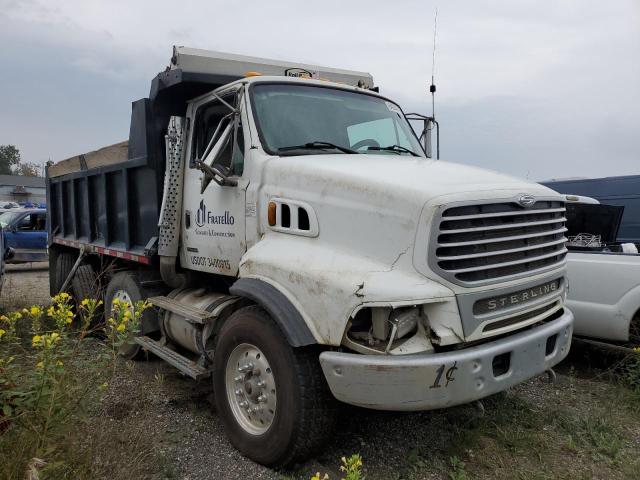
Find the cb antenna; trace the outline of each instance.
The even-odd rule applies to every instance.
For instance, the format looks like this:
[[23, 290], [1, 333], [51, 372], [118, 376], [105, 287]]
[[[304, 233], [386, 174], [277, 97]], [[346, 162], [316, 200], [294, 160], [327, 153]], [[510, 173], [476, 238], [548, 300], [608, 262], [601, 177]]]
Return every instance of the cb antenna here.
[[433, 40], [432, 59], [432, 79], [431, 84], [429, 89], [432, 97], [432, 117], [435, 121], [435, 98], [436, 86], [434, 82], [435, 74], [435, 60], [437, 28], [437, 20], [438, 12], [437, 8], [435, 9], [434, 24]]
[[431, 84], [429, 88], [432, 99], [432, 115], [431, 120], [429, 123], [429, 139], [434, 125], [436, 129], [436, 159], [440, 158], [439, 126], [439, 125], [435, 118], [435, 95], [436, 89], [435, 80], [435, 55], [436, 51], [437, 29], [437, 24], [438, 8], [435, 9], [433, 38], [432, 61], [432, 73]]

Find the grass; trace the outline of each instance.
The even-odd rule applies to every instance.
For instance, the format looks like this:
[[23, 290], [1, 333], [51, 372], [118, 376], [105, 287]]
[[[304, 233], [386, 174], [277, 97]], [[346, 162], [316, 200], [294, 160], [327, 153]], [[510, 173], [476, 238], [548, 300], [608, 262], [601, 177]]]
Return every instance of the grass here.
[[[604, 393], [602, 403], [590, 404], [575, 399], [583, 392], [577, 390], [570, 397], [554, 402], [535, 403], [525, 397], [512, 393], [487, 402], [487, 415], [465, 428], [458, 428], [447, 455], [457, 461], [442, 469], [451, 478], [463, 478], [459, 465], [463, 465], [463, 475], [467, 471], [474, 472], [473, 478], [523, 478], [558, 478], [575, 479], [596, 477], [601, 478], [637, 478], [638, 472], [640, 447], [636, 440], [640, 424], [640, 419], [635, 408], [628, 409], [622, 398], [614, 393]], [[613, 392], [619, 392], [619, 387], [613, 386]]]

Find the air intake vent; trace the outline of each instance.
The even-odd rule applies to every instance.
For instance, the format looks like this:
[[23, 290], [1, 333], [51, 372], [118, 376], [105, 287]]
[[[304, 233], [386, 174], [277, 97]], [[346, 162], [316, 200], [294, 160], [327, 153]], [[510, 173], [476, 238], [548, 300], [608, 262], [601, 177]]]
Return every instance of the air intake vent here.
[[431, 245], [430, 263], [433, 268], [452, 282], [466, 286], [494, 283], [557, 268], [564, 263], [567, 251], [565, 247], [565, 210], [563, 202], [552, 200], [539, 201], [526, 209], [515, 202], [476, 204], [445, 207], [436, 221], [437, 228]]
[[268, 203], [275, 206], [275, 224], [269, 225], [271, 229], [283, 233], [287, 233], [310, 237], [314, 237], [318, 235], [319, 231], [317, 219], [313, 208], [305, 202], [280, 198], [273, 198]]

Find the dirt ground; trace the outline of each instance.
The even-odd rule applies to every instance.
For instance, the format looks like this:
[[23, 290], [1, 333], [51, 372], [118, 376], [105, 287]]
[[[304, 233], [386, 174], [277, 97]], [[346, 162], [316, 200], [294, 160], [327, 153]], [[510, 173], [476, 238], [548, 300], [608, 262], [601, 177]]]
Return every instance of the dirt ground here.
[[[344, 406], [339, 429], [321, 456], [287, 471], [273, 471], [244, 458], [227, 442], [221, 423], [210, 405], [211, 390], [209, 382], [197, 384], [156, 358], [122, 364], [118, 373], [89, 414], [88, 423], [76, 432], [95, 462], [104, 479], [200, 480], [215, 479], [308, 479], [316, 472], [329, 473], [331, 480], [342, 478], [339, 471], [340, 457], [361, 453], [367, 479], [453, 479], [640, 479], [640, 401], [624, 389], [611, 382], [607, 371], [588, 363], [595, 353], [578, 348], [558, 369], [558, 380], [551, 384], [542, 376], [484, 402], [486, 413], [481, 418], [474, 406], [464, 406], [440, 411], [404, 414], [375, 412]], [[10, 266], [0, 300], [5, 309], [45, 303], [48, 299], [47, 265], [35, 264], [31, 266]]]

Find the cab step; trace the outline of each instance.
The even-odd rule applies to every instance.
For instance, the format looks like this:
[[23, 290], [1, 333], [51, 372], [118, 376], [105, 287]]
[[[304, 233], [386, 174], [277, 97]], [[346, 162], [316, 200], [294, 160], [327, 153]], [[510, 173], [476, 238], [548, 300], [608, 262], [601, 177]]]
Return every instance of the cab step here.
[[149, 303], [161, 309], [169, 311], [178, 315], [193, 323], [203, 324], [217, 316], [219, 312], [215, 311], [210, 312], [208, 311], [186, 305], [166, 296], [155, 296], [147, 299]]
[[146, 336], [135, 337], [135, 342], [142, 346], [143, 349], [154, 354], [176, 368], [181, 372], [195, 380], [200, 380], [209, 377], [211, 372], [193, 361], [183, 356], [166, 346]]

